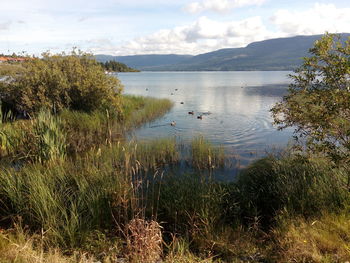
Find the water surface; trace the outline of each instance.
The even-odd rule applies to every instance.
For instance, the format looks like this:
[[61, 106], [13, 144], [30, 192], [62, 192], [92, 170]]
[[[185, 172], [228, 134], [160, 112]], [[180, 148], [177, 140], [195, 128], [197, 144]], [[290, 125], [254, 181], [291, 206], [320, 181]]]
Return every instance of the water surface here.
[[[292, 130], [278, 131], [272, 124], [272, 118], [269, 111], [274, 104], [279, 101], [286, 92], [290, 81], [287, 76], [291, 72], [281, 71], [268, 72], [257, 71], [253, 72], [151, 72], [129, 73], [119, 73], [118, 76], [125, 87], [125, 94], [149, 96], [160, 98], [168, 98], [174, 102], [174, 108], [163, 117], [135, 131], [133, 135], [138, 139], [144, 140], [162, 137], [171, 137], [176, 136], [177, 140], [185, 143], [189, 141], [196, 135], [200, 134], [215, 144], [224, 146], [227, 153], [236, 155], [246, 164], [251, 160], [262, 156], [268, 152], [285, 147], [291, 138]], [[176, 126], [170, 126], [171, 121], [176, 121]], [[198, 115], [203, 115], [203, 119], [197, 119]], [[190, 111], [194, 111], [194, 115], [187, 114]]]

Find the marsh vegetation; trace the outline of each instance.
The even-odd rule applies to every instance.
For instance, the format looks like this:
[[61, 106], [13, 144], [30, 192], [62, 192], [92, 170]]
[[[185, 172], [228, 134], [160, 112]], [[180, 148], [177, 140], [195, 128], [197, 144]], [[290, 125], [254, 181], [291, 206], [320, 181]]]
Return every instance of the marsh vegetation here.
[[[81, 91], [82, 101], [90, 101], [92, 85], [71, 86], [62, 79], [72, 74], [48, 76], [43, 72], [50, 72], [63, 63], [77, 63], [100, 71], [104, 70], [85, 56], [73, 53], [71, 57], [50, 57], [45, 60], [21, 65], [22, 71], [18, 80], [1, 84], [0, 93], [4, 106], [1, 117], [0, 138], [0, 262], [159, 262], [275, 262], [344, 262], [349, 260], [350, 221], [349, 210], [350, 205], [348, 147], [346, 143], [339, 146], [342, 153], [325, 150], [329, 137], [320, 137], [320, 151], [316, 151], [314, 140], [304, 149], [298, 147], [279, 154], [268, 155], [243, 169], [234, 182], [217, 181], [212, 175], [212, 171], [218, 171], [225, 166], [227, 157], [222, 147], [214, 145], [201, 136], [194, 137], [188, 146], [189, 154], [182, 155], [183, 146], [174, 137], [143, 141], [126, 140], [126, 133], [164, 114], [172, 107], [171, 101], [109, 93], [101, 104], [66, 104], [64, 99], [56, 105], [56, 98], [40, 93], [44, 107], [39, 107], [37, 99], [33, 104], [25, 98], [37, 96], [44, 87], [37, 85], [34, 93], [29, 84], [23, 89], [33, 93], [5, 97], [12, 84], [16, 87], [33, 79], [21, 74], [31, 74], [36, 66], [48, 63], [49, 69], [39, 72], [38, 80], [45, 76], [53, 91], [64, 82], [68, 93]], [[284, 112], [293, 99], [289, 97], [274, 110]], [[290, 114], [287, 125], [294, 121], [304, 127], [299, 115]], [[183, 161], [191, 168], [185, 171], [176, 169]], [[348, 121], [346, 117], [336, 122], [344, 129]], [[18, 119], [24, 109], [29, 112], [30, 118]], [[102, 90], [106, 90], [111, 82], [100, 82]], [[338, 111], [344, 113], [342, 100]], [[315, 130], [307, 130], [312, 137]]]

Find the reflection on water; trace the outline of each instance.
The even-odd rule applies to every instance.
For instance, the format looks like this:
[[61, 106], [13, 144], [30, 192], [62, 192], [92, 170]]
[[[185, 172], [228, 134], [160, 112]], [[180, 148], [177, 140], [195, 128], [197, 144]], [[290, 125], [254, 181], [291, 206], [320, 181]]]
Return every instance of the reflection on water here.
[[[272, 120], [269, 110], [286, 93], [289, 81], [287, 77], [288, 72], [156, 72], [122, 73], [118, 75], [125, 87], [125, 93], [171, 99], [175, 104], [172, 110], [162, 118], [146, 125], [133, 134], [139, 139], [149, 139], [175, 136], [182, 142], [186, 142], [196, 135], [201, 134], [215, 144], [223, 145], [228, 153], [233, 153], [239, 155], [242, 162], [246, 164], [247, 160], [261, 156], [272, 149], [284, 147], [291, 138], [292, 130], [278, 131], [272, 125]], [[170, 126], [171, 121], [176, 121], [176, 126]], [[197, 120], [197, 116], [203, 114], [203, 118]], [[190, 111], [194, 111], [194, 115], [187, 114]]]

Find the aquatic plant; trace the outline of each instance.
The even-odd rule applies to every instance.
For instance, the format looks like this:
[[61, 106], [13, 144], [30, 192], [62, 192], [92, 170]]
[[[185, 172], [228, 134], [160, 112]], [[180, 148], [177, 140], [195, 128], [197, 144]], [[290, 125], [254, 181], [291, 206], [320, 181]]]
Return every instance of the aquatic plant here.
[[215, 168], [224, 167], [225, 157], [224, 150], [222, 147], [214, 146], [207, 140], [205, 140], [203, 136], [197, 136], [192, 140], [191, 145], [191, 149], [192, 165], [199, 170], [203, 170], [207, 169], [210, 170]]

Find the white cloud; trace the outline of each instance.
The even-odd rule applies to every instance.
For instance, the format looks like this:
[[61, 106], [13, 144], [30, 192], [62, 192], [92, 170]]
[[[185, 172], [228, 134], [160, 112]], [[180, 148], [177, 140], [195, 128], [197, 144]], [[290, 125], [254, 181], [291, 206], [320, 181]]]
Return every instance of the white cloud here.
[[[178, 27], [162, 30], [148, 36], [137, 38], [118, 47], [108, 46], [108, 52], [116, 55], [129, 54], [147, 54], [156, 53], [169, 54], [173, 53], [184, 54], [197, 54], [212, 51], [216, 49], [232, 47], [240, 47], [248, 44], [254, 41], [262, 40], [268, 38], [275, 37], [274, 33], [268, 31], [265, 27], [260, 17], [253, 17], [239, 21], [223, 22], [214, 21], [206, 17], [201, 17], [196, 21], [188, 26]], [[91, 49], [94, 53], [103, 52], [104, 46], [95, 47], [92, 45]]]
[[137, 38], [118, 46], [112, 44], [95, 46], [90, 45], [91, 49], [94, 53], [106, 53], [118, 55], [133, 54], [149, 54], [153, 53], [164, 54], [169, 54], [173, 53], [182, 54], [199, 54], [223, 48], [243, 47], [252, 42], [273, 38], [297, 35], [304, 35], [321, 34], [326, 31], [333, 32], [349, 32], [350, 26], [350, 8], [338, 8], [332, 4], [315, 4], [312, 8], [299, 12], [281, 9], [274, 13], [269, 20], [263, 22], [262, 18], [258, 16], [236, 21], [216, 21], [203, 16], [190, 24], [183, 26], [160, 30], [152, 34]]
[[[0, 20], [0, 49], [14, 51], [23, 50], [40, 53], [49, 48], [54, 47], [59, 51], [67, 45], [88, 49], [96, 53], [104, 53], [125, 55], [129, 54], [162, 53], [197, 54], [211, 51], [222, 48], [242, 47], [252, 42], [270, 38], [297, 35], [321, 34], [326, 31], [333, 32], [349, 32], [350, 26], [350, 8], [341, 8], [331, 1], [334, 4], [316, 4], [309, 9], [297, 1], [286, 9], [281, 9], [273, 14], [271, 7], [276, 1], [270, 1], [270, 5], [255, 11], [261, 11], [260, 15], [251, 17], [252, 10], [246, 9], [240, 9], [240, 16], [246, 19], [228, 20], [230, 16], [220, 17], [216, 15], [209, 17], [203, 16], [193, 21], [191, 17], [181, 11], [181, 7], [186, 5], [186, 11], [194, 13], [212, 11], [221, 13], [230, 11], [235, 8], [262, 4], [265, 0], [130, 0], [106, 0], [102, 1], [94, 0], [14, 0], [8, 1], [0, 0], [2, 13]], [[295, 7], [303, 11], [295, 11]], [[207, 16], [214, 15], [206, 12]]]
[[4, 30], [8, 30], [9, 29], [12, 22], [11, 21], [7, 21], [7, 22], [0, 23], [0, 31]]
[[350, 28], [350, 8], [338, 8], [333, 4], [316, 4], [311, 9], [300, 12], [295, 12], [283, 9], [276, 12], [271, 18], [271, 22], [276, 25], [278, 30], [288, 35], [303, 35], [322, 34], [326, 31], [334, 33], [349, 32]]
[[246, 6], [259, 5], [263, 4], [266, 0], [204, 0], [201, 2], [193, 2], [185, 6], [184, 10], [187, 12], [192, 13], [199, 13], [204, 11], [225, 12], [235, 8], [238, 8]]

